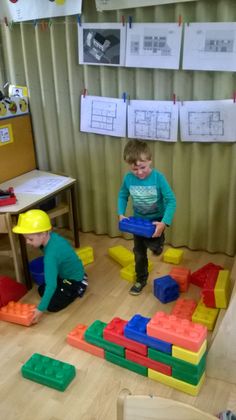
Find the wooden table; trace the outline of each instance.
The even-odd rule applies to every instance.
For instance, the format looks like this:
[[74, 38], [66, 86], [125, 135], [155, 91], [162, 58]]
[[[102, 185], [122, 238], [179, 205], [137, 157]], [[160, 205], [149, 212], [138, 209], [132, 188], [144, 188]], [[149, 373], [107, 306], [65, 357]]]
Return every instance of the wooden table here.
[[[12, 227], [16, 222], [17, 216], [21, 213], [38, 206], [50, 198], [57, 196], [62, 193], [69, 192], [69, 203], [65, 206], [57, 207], [48, 212], [51, 219], [66, 213], [70, 212], [73, 226], [74, 242], [76, 248], [79, 247], [79, 236], [78, 215], [77, 204], [76, 179], [38, 170], [33, 170], [24, 174], [0, 184], [0, 189], [4, 190], [13, 187], [17, 198], [16, 204], [7, 206], [0, 206], [0, 233], [8, 233], [11, 245], [17, 281], [22, 282], [22, 277], [20, 271], [19, 265], [17, 240], [16, 235], [12, 233]], [[19, 235], [20, 247], [20, 252], [26, 286], [31, 289], [32, 283], [29, 268], [26, 244], [23, 235]]]

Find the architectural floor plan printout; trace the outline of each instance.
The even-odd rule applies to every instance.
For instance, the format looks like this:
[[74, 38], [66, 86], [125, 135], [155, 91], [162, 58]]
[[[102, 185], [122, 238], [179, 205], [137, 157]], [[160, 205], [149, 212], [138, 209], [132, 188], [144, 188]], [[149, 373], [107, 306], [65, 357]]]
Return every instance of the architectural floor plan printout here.
[[132, 8], [148, 6], [162, 5], [174, 3], [182, 3], [192, 1], [198, 1], [196, 0], [96, 0], [96, 7], [98, 11], [109, 10], [115, 10], [128, 8]]
[[82, 0], [57, 0], [53, 1], [47, 0], [9, 0], [1, 0], [0, 14], [0, 18], [7, 17], [9, 21], [19, 22], [23, 21], [40, 19], [45, 18], [49, 18], [61, 16], [65, 16], [79, 14], [81, 13], [82, 4]]
[[182, 25], [178, 25], [177, 23], [134, 23], [131, 27], [127, 26], [126, 51], [126, 61], [125, 66], [130, 67], [158, 68], [163, 69], [179, 69], [180, 54], [182, 31]]
[[182, 141], [195, 142], [236, 142], [236, 104], [231, 100], [220, 100], [218, 101], [188, 101], [180, 103], [180, 136]]
[[183, 69], [192, 70], [232, 71], [236, 71], [236, 22], [231, 23], [229, 22], [224, 22], [222, 23], [190, 23], [189, 25], [185, 25], [184, 32], [183, 66]]
[[151, 101], [131, 100], [128, 109], [128, 138], [134, 138], [150, 140], [156, 140], [169, 142], [173, 142], [177, 141], [178, 127], [178, 104], [171, 101]]
[[126, 135], [126, 120], [127, 102], [122, 99], [111, 98], [91, 96], [85, 95], [87, 96], [81, 96], [81, 107], [80, 130], [84, 132], [89, 132], [93, 133], [106, 135], [110, 136], [125, 137]]
[[101, 65], [112, 66], [124, 66], [125, 62], [125, 52], [126, 30], [126, 26], [121, 23], [86, 23], [81, 26], [78, 22], [78, 34], [79, 56], [79, 64]]

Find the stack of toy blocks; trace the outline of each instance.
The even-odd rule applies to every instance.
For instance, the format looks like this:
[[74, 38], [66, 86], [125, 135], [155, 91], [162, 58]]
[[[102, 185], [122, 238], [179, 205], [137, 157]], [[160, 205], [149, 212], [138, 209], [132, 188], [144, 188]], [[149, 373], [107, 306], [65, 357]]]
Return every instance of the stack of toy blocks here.
[[33, 316], [33, 312], [37, 305], [24, 303], [10, 301], [7, 305], [0, 308], [0, 320], [18, 324], [26, 326], [30, 326], [32, 324]]
[[75, 251], [77, 255], [78, 255], [82, 262], [84, 266], [88, 264], [93, 262], [94, 261], [94, 257], [93, 248], [89, 246], [85, 246], [87, 247], [76, 248]]
[[[131, 282], [135, 282], [136, 278], [135, 266], [134, 261], [134, 256], [133, 252], [132, 252], [121, 245], [113, 247], [112, 247], [108, 249], [108, 253], [110, 257], [114, 259], [117, 262], [123, 267], [120, 271], [120, 275], [122, 278]], [[148, 261], [148, 271], [150, 272], [153, 268], [153, 263], [150, 261]]]
[[130, 218], [126, 218], [119, 222], [119, 229], [122, 231], [145, 237], [150, 238], [152, 237], [155, 231], [156, 226], [150, 221], [139, 218], [133, 217], [128, 217]]
[[156, 279], [155, 278], [153, 282], [154, 288], [154, 295], [163, 303], [167, 303], [177, 299], [179, 296], [179, 285], [171, 276], [167, 275]]
[[182, 261], [183, 255], [183, 250], [171, 248], [169, 248], [164, 252], [163, 257], [163, 261], [167, 263], [178, 264]]
[[65, 390], [76, 375], [76, 371], [74, 366], [70, 364], [36, 353], [31, 356], [31, 358], [22, 366], [21, 370], [22, 376], [33, 381], [61, 391]]
[[68, 334], [67, 339], [68, 343], [82, 350], [88, 351], [113, 363], [145, 376], [148, 376], [165, 384], [192, 395], [197, 395], [204, 380], [206, 359], [206, 336], [207, 330], [204, 326], [185, 320], [178, 319], [174, 316], [164, 314], [161, 312], [155, 315], [152, 319], [144, 317], [139, 314], [134, 315], [129, 321], [124, 320], [117, 317], [106, 323], [99, 320], [94, 321], [89, 327], [80, 324]]

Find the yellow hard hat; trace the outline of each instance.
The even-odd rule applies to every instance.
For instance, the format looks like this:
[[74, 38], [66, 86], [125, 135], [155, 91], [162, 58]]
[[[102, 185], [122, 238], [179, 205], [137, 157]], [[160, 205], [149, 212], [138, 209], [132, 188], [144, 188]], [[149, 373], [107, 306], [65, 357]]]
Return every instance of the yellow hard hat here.
[[43, 232], [48, 231], [52, 228], [50, 219], [47, 213], [41, 210], [35, 209], [33, 209], [19, 215], [18, 221], [16, 226], [14, 226], [12, 230], [14, 233], [23, 234], [31, 234]]

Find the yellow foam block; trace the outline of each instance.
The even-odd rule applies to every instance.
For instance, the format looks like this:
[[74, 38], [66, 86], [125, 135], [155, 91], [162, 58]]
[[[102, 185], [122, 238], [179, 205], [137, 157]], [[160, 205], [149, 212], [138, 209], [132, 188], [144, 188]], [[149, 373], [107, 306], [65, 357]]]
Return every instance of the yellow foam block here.
[[129, 250], [123, 246], [121, 245], [117, 246], [115, 246], [108, 249], [108, 255], [121, 265], [124, 267], [125, 267], [133, 262], [134, 262], [134, 254]]
[[171, 376], [168, 376], [154, 370], [150, 369], [148, 369], [148, 377], [162, 383], [166, 385], [174, 388], [180, 391], [184, 392], [193, 396], [197, 396], [200, 390], [205, 378], [205, 371], [203, 374], [200, 380], [197, 385], [193, 385], [183, 381], [176, 379]]
[[[121, 269], [120, 272], [120, 276], [124, 279], [129, 281], [130, 282], [135, 282], [136, 278], [135, 265], [136, 264], [132, 263], [127, 266]], [[149, 261], [148, 262], [148, 273], [149, 271], [150, 273], [153, 268], [153, 262]]]
[[219, 310], [218, 308], [211, 308], [206, 306], [201, 299], [198, 304], [192, 316], [192, 321], [198, 323], [202, 324], [206, 326], [209, 331], [213, 330], [216, 320], [218, 316]]
[[163, 257], [163, 261], [169, 263], [178, 264], [182, 261], [183, 255], [183, 250], [177, 249], [169, 248], [164, 252]]
[[230, 294], [230, 275], [229, 270], [220, 270], [218, 274], [217, 280], [215, 285], [214, 292], [216, 307], [219, 308], [227, 308], [229, 302]]
[[82, 262], [84, 266], [88, 264], [93, 262], [94, 260], [93, 248], [89, 246], [86, 247], [76, 248], [75, 251], [77, 255], [78, 255]]
[[197, 365], [200, 361], [203, 355], [206, 351], [207, 347], [207, 340], [205, 340], [200, 348], [198, 352], [194, 352], [174, 345], [172, 347], [172, 356], [173, 356], [180, 359], [195, 365]]

